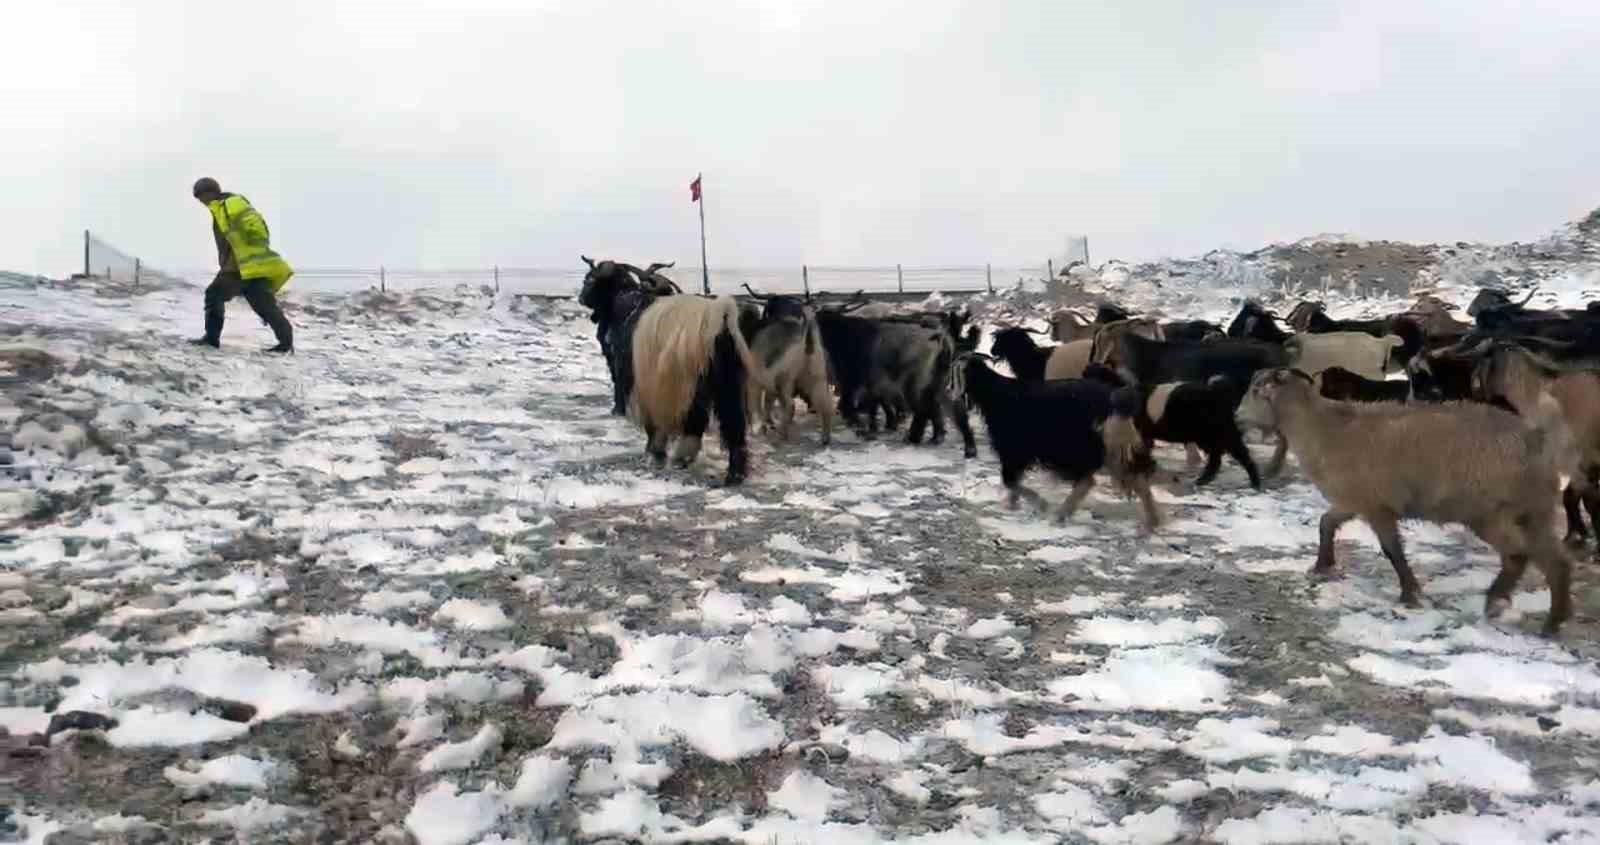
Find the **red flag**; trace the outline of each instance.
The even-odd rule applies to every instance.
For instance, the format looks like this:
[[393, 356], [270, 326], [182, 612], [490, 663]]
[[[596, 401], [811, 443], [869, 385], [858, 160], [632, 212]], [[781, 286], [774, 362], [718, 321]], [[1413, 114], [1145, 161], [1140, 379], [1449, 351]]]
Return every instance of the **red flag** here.
[[691, 202], [696, 202], [701, 200], [701, 178], [698, 174], [696, 179], [692, 181], [690, 185], [691, 197]]

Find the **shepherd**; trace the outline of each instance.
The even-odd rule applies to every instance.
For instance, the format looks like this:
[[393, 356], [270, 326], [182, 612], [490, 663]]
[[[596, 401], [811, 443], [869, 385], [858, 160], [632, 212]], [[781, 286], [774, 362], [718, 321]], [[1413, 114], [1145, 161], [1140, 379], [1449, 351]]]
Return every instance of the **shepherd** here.
[[190, 342], [219, 349], [227, 302], [242, 294], [260, 319], [273, 330], [278, 344], [263, 351], [278, 354], [293, 354], [293, 329], [277, 303], [276, 295], [293, 275], [293, 270], [270, 246], [270, 233], [265, 220], [244, 196], [222, 191], [216, 179], [204, 177], [193, 185], [193, 196], [211, 212], [214, 238], [218, 253], [219, 271], [204, 293], [205, 335]]

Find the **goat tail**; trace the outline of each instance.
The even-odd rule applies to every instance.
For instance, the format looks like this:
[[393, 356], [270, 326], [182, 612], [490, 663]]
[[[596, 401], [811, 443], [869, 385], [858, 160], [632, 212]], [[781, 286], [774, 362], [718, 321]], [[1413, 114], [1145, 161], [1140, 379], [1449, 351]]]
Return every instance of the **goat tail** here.
[[1137, 491], [1137, 482], [1149, 476], [1154, 466], [1149, 445], [1135, 423], [1139, 407], [1139, 394], [1135, 388], [1126, 387], [1115, 390], [1111, 398], [1111, 412], [1100, 429], [1105, 451], [1105, 467], [1112, 480], [1124, 494], [1131, 495]]
[[739, 326], [739, 307], [736, 299], [730, 296], [721, 296], [716, 301], [716, 307], [720, 309], [722, 318], [719, 322], [720, 328], [730, 334], [737, 353], [745, 367], [748, 379], [756, 384], [760, 389], [770, 393], [776, 393], [776, 387], [771, 376], [750, 349]]

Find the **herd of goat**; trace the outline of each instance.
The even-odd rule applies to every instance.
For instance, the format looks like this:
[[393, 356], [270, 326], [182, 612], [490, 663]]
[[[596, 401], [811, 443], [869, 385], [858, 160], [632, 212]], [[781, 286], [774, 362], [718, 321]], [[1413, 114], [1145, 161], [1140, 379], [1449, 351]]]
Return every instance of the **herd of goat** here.
[[613, 384], [613, 414], [629, 416], [646, 432], [648, 452], [659, 467], [675, 437], [674, 460], [683, 467], [695, 460], [713, 412], [728, 456], [726, 483], [739, 484], [748, 473], [747, 428], [774, 425], [787, 438], [798, 398], [820, 417], [822, 443], [828, 443], [835, 418], [867, 435], [896, 430], [909, 415], [908, 441], [941, 443], [948, 415], [961, 433], [966, 457], [978, 454], [967, 412], [976, 408], [987, 428], [1012, 509], [1023, 499], [1044, 510], [1045, 500], [1022, 482], [1029, 468], [1041, 466], [1072, 485], [1055, 516], [1065, 520], [1081, 504], [1101, 472], [1140, 504], [1144, 522], [1153, 530], [1162, 519], [1151, 492], [1153, 442], [1184, 444], [1191, 465], [1206, 457], [1197, 485], [1213, 480], [1225, 454], [1240, 465], [1257, 491], [1263, 482], [1243, 438], [1249, 430], [1277, 437], [1267, 476], [1280, 473], [1288, 450], [1330, 504], [1320, 521], [1316, 576], [1334, 573], [1334, 535], [1353, 517], [1368, 522], [1399, 579], [1403, 604], [1420, 607], [1421, 588], [1406, 559], [1397, 527], [1402, 518], [1465, 525], [1498, 552], [1502, 570], [1486, 592], [1486, 615], [1499, 615], [1529, 562], [1545, 573], [1552, 595], [1544, 632], [1553, 636], [1570, 614], [1571, 559], [1556, 530], [1557, 515], [1565, 511], [1568, 544], [1588, 541], [1583, 509], [1600, 536], [1600, 310], [1535, 310], [1497, 290], [1483, 289], [1459, 321], [1451, 305], [1426, 295], [1405, 312], [1370, 320], [1331, 320], [1320, 303], [1302, 302], [1284, 318], [1250, 301], [1226, 328], [1203, 320], [1161, 321], [1104, 303], [1092, 316], [1065, 309], [1052, 316], [1047, 346], [1022, 326], [997, 328], [988, 354], [978, 350], [980, 331], [965, 311], [903, 315], [859, 297], [763, 295], [747, 287], [748, 300], [683, 294], [654, 264], [647, 267], [583, 258], [589, 267], [579, 299], [590, 311]]

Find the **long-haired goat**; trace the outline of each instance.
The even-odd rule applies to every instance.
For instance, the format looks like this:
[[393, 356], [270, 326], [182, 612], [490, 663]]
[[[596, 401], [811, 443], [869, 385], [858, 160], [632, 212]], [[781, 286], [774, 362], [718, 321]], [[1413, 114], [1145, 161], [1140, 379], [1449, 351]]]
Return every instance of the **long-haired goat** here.
[[658, 466], [665, 463], [669, 438], [680, 437], [673, 459], [685, 467], [697, 457], [713, 408], [728, 457], [726, 484], [742, 483], [748, 471], [745, 400], [746, 377], [771, 388], [763, 369], [751, 352], [739, 327], [740, 307], [733, 297], [654, 296], [651, 292], [626, 285], [625, 273], [603, 272], [598, 264], [585, 278], [579, 301], [590, 309], [605, 310], [612, 322], [612, 355], [631, 364], [628, 412], [647, 435], [647, 450]]
[[1373, 529], [1400, 582], [1402, 603], [1421, 607], [1421, 588], [1405, 557], [1398, 526], [1401, 518], [1463, 524], [1501, 554], [1501, 570], [1486, 594], [1485, 613], [1493, 619], [1510, 601], [1512, 591], [1530, 560], [1546, 574], [1552, 599], [1544, 633], [1552, 636], [1571, 614], [1570, 560], [1554, 534], [1551, 520], [1559, 495], [1559, 475], [1573, 459], [1559, 409], [1547, 398], [1525, 422], [1513, 413], [1478, 402], [1417, 405], [1336, 402], [1319, 397], [1309, 375], [1276, 367], [1256, 374], [1237, 412], [1241, 423], [1275, 426], [1286, 434], [1300, 464], [1330, 505], [1319, 524], [1319, 550], [1313, 574], [1330, 576], [1335, 568], [1334, 539], [1341, 526], [1359, 516]]
[[1493, 343], [1480, 358], [1472, 376], [1473, 395], [1480, 400], [1505, 404], [1525, 418], [1538, 412], [1542, 395], [1548, 394], [1557, 402], [1577, 452], [1578, 464], [1568, 469], [1571, 479], [1563, 492], [1563, 506], [1567, 516], [1568, 542], [1588, 538], [1579, 511], [1580, 502], [1587, 509], [1596, 532], [1600, 536], [1600, 424], [1600, 371], [1593, 367], [1569, 366], [1542, 359], [1531, 351], [1510, 343]]
[[1076, 510], [1093, 486], [1095, 474], [1104, 468], [1121, 489], [1139, 498], [1147, 527], [1153, 530], [1161, 520], [1149, 486], [1154, 466], [1147, 439], [1138, 431], [1135, 419], [1139, 409], [1138, 392], [1081, 379], [1039, 382], [1027, 382], [1003, 376], [991, 369], [984, 355], [965, 353], [952, 369], [950, 392], [977, 407], [986, 424], [993, 449], [1001, 461], [1002, 480], [1009, 493], [1008, 506], [1014, 509], [1022, 496], [1042, 510], [1048, 507], [1040, 495], [1022, 483], [1026, 471], [1038, 463], [1075, 486], [1055, 514], [1062, 522]]
[[[1196, 487], [1210, 483], [1219, 473], [1223, 454], [1229, 455], [1245, 470], [1251, 485], [1257, 492], [1262, 488], [1260, 475], [1233, 414], [1246, 385], [1233, 383], [1221, 376], [1216, 376], [1204, 383], [1176, 382], [1149, 386], [1137, 385], [1143, 399], [1137, 419], [1140, 430], [1153, 440], [1198, 447], [1206, 455], [1206, 465], [1195, 482]], [[1125, 380], [1112, 369], [1100, 364], [1090, 364], [1083, 378], [1098, 381], [1114, 387], [1126, 386]]]

